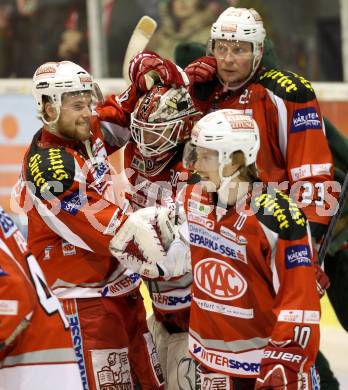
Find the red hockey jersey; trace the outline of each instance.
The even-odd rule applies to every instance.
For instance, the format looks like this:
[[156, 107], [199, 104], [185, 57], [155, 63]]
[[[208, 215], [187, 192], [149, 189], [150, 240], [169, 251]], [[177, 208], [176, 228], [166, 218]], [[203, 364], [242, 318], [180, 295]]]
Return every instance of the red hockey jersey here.
[[[176, 195], [185, 184], [189, 173], [182, 167], [182, 147], [175, 151], [171, 150], [158, 156], [150, 158], [145, 158], [138, 149], [135, 143], [131, 141], [126, 145], [124, 156], [124, 166], [130, 186], [127, 197], [133, 210], [150, 206], [160, 205], [168, 207], [174, 210]], [[163, 320], [167, 321], [183, 330], [188, 330], [189, 309], [191, 302], [191, 291], [192, 275], [188, 273], [182, 277], [167, 281], [146, 281], [152, 298], [155, 314], [158, 320]], [[97, 108], [98, 115], [103, 121], [114, 122], [120, 132], [124, 132], [120, 126], [128, 125], [120, 114], [120, 110], [125, 113], [132, 112], [138, 99], [136, 88], [132, 85], [123, 93], [119, 96], [112, 96], [106, 99], [105, 103]]]
[[[334, 210], [333, 199], [328, 193], [331, 184], [325, 182], [333, 180], [333, 167], [332, 158], [325, 135], [320, 109], [313, 89], [310, 83], [302, 77], [292, 72], [283, 72], [274, 69], [270, 70], [262, 70], [254, 79], [239, 92], [224, 92], [221, 83], [216, 79], [206, 84], [194, 84], [191, 88], [191, 95], [196, 105], [204, 113], [225, 108], [237, 109], [244, 113], [252, 116], [256, 121], [260, 130], [261, 147], [257, 157], [257, 164], [261, 181], [266, 182], [283, 183], [280, 189], [290, 194], [295, 199], [299, 200], [298, 204], [306, 215], [311, 224], [312, 232], [316, 237], [322, 235], [324, 227], [317, 224], [326, 225]], [[327, 207], [331, 207], [331, 214], [325, 211], [324, 203]], [[297, 182], [301, 182], [302, 188], [293, 184]]]
[[139, 275], [123, 268], [109, 253], [109, 243], [116, 230], [125, 219], [123, 210], [115, 204], [113, 176], [106, 156], [118, 149], [125, 141], [120, 141], [119, 132], [115, 132], [110, 123], [106, 126], [94, 117], [90, 140], [92, 156], [88, 156], [85, 146], [79, 142], [63, 140], [42, 129], [35, 136], [24, 158], [22, 177], [17, 188], [21, 195], [21, 204], [28, 216], [28, 241], [31, 249], [37, 258], [53, 291], [61, 298], [73, 298], [124, 295], [137, 288], [140, 282]]
[[308, 357], [305, 370], [313, 364], [319, 347], [319, 331], [320, 307], [318, 294], [316, 290], [315, 273], [312, 264], [312, 252], [310, 235], [306, 219], [291, 199], [283, 193], [276, 191], [265, 193], [259, 192], [250, 198], [250, 194], [227, 211], [216, 208], [210, 196], [201, 195], [189, 186], [185, 199], [185, 208], [187, 215], [194, 281], [192, 287], [193, 299], [191, 307], [189, 345], [189, 349], [194, 358], [211, 370], [233, 376], [246, 377], [256, 377], [259, 372], [263, 349], [271, 338], [275, 342], [290, 340], [298, 342], [304, 349]]
[[[128, 179], [131, 186], [130, 191], [127, 195], [131, 205], [134, 210], [141, 208], [152, 206], [165, 206], [175, 211], [175, 204], [176, 196], [185, 185], [188, 177], [188, 172], [183, 168], [181, 160], [182, 156], [182, 147], [177, 148], [176, 151], [171, 150], [157, 157], [145, 158], [138, 149], [135, 143], [130, 142], [125, 149], [125, 154], [124, 163], [128, 173]], [[191, 290], [192, 276], [190, 272], [181, 277], [166, 281], [162, 280], [155, 281], [146, 281], [152, 300], [155, 313], [158, 320], [164, 320], [176, 325], [182, 330], [188, 330], [188, 324], [189, 310], [191, 303]]]
[[58, 300], [49, 290], [42, 272], [34, 256], [28, 252], [25, 239], [11, 218], [0, 207], [0, 363], [0, 388], [5, 389], [60, 389], [64, 388], [83, 389], [70, 334], [68, 323]]

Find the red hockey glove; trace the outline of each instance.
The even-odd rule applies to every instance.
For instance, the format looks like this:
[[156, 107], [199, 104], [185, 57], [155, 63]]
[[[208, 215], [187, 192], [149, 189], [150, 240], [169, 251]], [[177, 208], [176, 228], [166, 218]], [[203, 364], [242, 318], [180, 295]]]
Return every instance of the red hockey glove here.
[[266, 390], [270, 389], [275, 390], [304, 390], [308, 389], [308, 381], [304, 381], [303, 367], [307, 359], [304, 350], [295, 343], [293, 342], [285, 347], [278, 347], [270, 345], [265, 348], [263, 357], [261, 361], [260, 374], [256, 381], [255, 390]]
[[330, 282], [329, 278], [325, 272], [321, 267], [318, 262], [318, 256], [319, 244], [314, 237], [312, 237], [313, 259], [313, 264], [316, 276], [316, 282], [317, 292], [318, 292], [320, 299], [325, 293], [326, 289], [328, 289], [330, 285]]
[[215, 75], [216, 75], [217, 71], [217, 66], [216, 59], [212, 56], [205, 56], [196, 60], [185, 68], [185, 72], [189, 79], [191, 84], [198, 82], [199, 83], [204, 83], [212, 80]]
[[330, 281], [329, 278], [325, 272], [320, 266], [318, 263], [314, 263], [314, 265], [316, 276], [316, 284], [318, 293], [320, 297], [321, 298], [325, 293], [326, 289], [328, 289], [330, 285]]
[[170, 61], [162, 58], [154, 52], [148, 51], [143, 51], [137, 55], [130, 61], [129, 74], [130, 79], [137, 88], [144, 93], [151, 89], [157, 78], [163, 85], [171, 85], [177, 88], [188, 84], [188, 80], [185, 80], [186, 76], [183, 71]]

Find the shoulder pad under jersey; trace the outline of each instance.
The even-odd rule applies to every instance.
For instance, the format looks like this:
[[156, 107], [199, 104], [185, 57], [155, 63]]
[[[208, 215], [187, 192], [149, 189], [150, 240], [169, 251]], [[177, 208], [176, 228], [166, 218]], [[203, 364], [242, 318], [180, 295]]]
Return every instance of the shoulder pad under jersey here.
[[258, 220], [269, 229], [278, 234], [280, 238], [287, 240], [296, 240], [302, 238], [307, 234], [306, 223], [306, 218], [293, 200], [286, 194], [273, 188], [272, 190], [262, 194], [252, 199], [251, 206]]
[[47, 200], [62, 194], [71, 187], [74, 181], [75, 171], [75, 164], [74, 157], [62, 147], [55, 147], [43, 148], [36, 146], [34, 142], [29, 151], [27, 158], [27, 164], [26, 179], [33, 192], [35, 191], [35, 195], [39, 197]]
[[312, 100], [316, 98], [314, 90], [310, 82], [303, 77], [293, 72], [287, 71], [282, 71], [275, 69], [265, 69], [257, 76], [256, 82], [261, 84], [276, 95], [285, 100], [293, 102], [304, 103]]

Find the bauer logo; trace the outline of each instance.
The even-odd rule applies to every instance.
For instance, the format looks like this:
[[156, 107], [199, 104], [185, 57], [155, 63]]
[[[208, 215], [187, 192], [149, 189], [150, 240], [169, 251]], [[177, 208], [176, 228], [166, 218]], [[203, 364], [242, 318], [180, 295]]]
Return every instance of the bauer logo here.
[[322, 129], [320, 117], [314, 107], [308, 107], [301, 109], [295, 111], [292, 121], [291, 129], [291, 133], [301, 132], [310, 129]]
[[224, 300], [233, 300], [243, 296], [247, 288], [247, 283], [243, 277], [234, 268], [224, 261], [212, 258], [202, 259], [195, 267], [194, 278], [198, 288], [205, 293], [214, 298]]
[[286, 268], [289, 269], [299, 266], [311, 266], [310, 251], [310, 249], [308, 245], [297, 245], [286, 248], [285, 252]]

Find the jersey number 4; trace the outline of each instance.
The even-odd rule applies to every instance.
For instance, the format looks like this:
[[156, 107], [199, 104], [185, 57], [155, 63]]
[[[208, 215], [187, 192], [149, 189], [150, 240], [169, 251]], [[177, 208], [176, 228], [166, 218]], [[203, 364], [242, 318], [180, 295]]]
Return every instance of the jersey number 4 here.
[[59, 314], [63, 322], [65, 329], [69, 329], [69, 325], [64, 313], [63, 309], [58, 299], [51, 291], [48, 286], [42, 271], [36, 259], [33, 255], [28, 255], [27, 260], [28, 266], [33, 280], [40, 303], [43, 308], [48, 315], [51, 315], [55, 313]]

